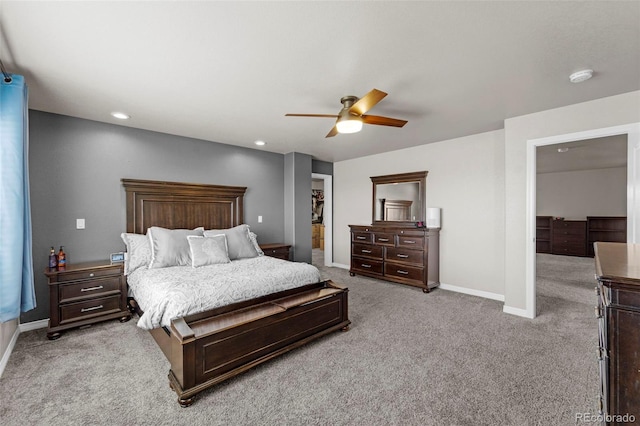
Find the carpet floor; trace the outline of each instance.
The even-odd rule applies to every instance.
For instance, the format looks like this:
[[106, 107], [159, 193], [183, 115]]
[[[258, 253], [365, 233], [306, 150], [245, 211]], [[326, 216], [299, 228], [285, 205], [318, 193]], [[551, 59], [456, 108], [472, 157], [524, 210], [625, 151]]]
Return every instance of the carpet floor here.
[[598, 374], [595, 354], [598, 342], [597, 322], [592, 311], [596, 303], [593, 259], [538, 255], [538, 318], [531, 320], [502, 313], [503, 303], [439, 289], [425, 295], [420, 289], [357, 276], [351, 278], [346, 270], [319, 266], [324, 276], [349, 287], [350, 331], [330, 334], [199, 394], [193, 406], [181, 409], [168, 385], [169, 364], [149, 333], [136, 326], [136, 318], [126, 324], [110, 321], [65, 333], [57, 341], [48, 341], [44, 329], [21, 333], [0, 382], [0, 424], [5, 425], [285, 425], [577, 425], [576, 413], [596, 413]]

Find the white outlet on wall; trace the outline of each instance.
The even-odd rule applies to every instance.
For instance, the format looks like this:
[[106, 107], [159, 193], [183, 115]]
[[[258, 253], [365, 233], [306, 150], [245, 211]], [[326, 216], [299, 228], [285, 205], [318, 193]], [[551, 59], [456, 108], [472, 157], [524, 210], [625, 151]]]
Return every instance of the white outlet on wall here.
[[79, 229], [85, 229], [85, 219], [83, 218], [81, 219], [76, 219], [76, 228]]
[[258, 216], [258, 223], [262, 223], [262, 216], [260, 216], [262, 215]]

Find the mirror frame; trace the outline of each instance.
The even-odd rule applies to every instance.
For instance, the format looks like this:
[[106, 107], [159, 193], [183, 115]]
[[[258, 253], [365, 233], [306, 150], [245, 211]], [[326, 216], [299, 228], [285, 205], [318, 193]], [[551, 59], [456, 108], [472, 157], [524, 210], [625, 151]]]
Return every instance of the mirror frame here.
[[[425, 222], [426, 218], [425, 213], [426, 207], [426, 183], [427, 171], [415, 172], [371, 177], [373, 186], [372, 193], [372, 225], [394, 226], [405, 227], [415, 227], [417, 221]], [[419, 186], [419, 193], [422, 198], [420, 204], [418, 216], [415, 221], [394, 221], [376, 220], [376, 201], [377, 185], [382, 184], [407, 183], [410, 182], [418, 182]]]

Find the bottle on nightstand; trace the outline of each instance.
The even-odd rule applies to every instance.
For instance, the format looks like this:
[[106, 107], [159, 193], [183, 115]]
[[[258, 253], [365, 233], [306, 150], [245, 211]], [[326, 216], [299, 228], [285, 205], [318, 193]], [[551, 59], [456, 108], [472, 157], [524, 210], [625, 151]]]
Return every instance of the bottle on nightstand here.
[[50, 269], [54, 269], [56, 268], [58, 264], [57, 257], [54, 247], [52, 246], [50, 250], [49, 259], [49, 267]]
[[58, 270], [64, 270], [66, 266], [66, 255], [63, 249], [63, 246], [60, 246], [60, 249], [57, 256], [57, 264]]

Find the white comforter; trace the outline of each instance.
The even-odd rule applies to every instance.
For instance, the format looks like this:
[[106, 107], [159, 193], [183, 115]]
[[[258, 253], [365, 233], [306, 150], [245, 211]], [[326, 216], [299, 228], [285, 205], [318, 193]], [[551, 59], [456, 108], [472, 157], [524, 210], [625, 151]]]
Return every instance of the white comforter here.
[[181, 266], [153, 269], [140, 268], [127, 276], [130, 295], [134, 297], [144, 313], [140, 318], [137, 325], [144, 329], [151, 329], [170, 325], [172, 319], [218, 307], [321, 281], [321, 276], [318, 268], [305, 263], [289, 262], [267, 256], [260, 256], [255, 258], [238, 260], [226, 264], [212, 265], [196, 268], [189, 266]]

